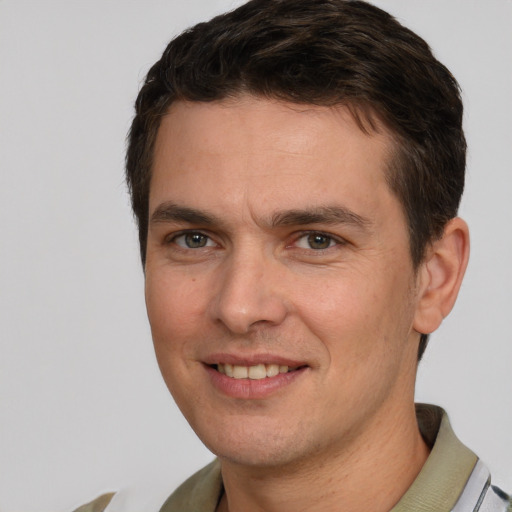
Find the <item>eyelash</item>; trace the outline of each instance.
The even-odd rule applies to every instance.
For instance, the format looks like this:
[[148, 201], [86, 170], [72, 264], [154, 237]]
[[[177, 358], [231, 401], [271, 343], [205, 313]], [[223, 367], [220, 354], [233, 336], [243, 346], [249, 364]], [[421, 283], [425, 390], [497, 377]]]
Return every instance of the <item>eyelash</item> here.
[[[330, 234], [320, 231], [310, 230], [298, 233], [291, 244], [287, 245], [287, 248], [294, 246], [299, 250], [310, 251], [321, 253], [339, 245], [346, 245], [346, 241]], [[165, 244], [173, 244], [183, 250], [196, 250], [213, 246], [207, 242], [212, 242], [215, 244], [211, 236], [201, 231], [190, 231], [183, 231], [172, 235], [172, 236], [165, 239]], [[184, 246], [177, 243], [177, 239], [188, 236], [194, 236], [205, 237], [206, 241], [204, 245], [196, 247]], [[308, 240], [309, 247], [298, 247], [296, 244], [301, 240], [309, 237], [314, 237], [323, 238], [328, 242], [328, 246], [315, 249], [316, 248], [311, 247], [311, 240]]]
[[[305, 231], [299, 234], [292, 244], [296, 245], [302, 239], [308, 239], [307, 242], [309, 246], [308, 248], [304, 248], [296, 247], [300, 249], [309, 251], [310, 250], [317, 253], [322, 253], [336, 246], [343, 245], [347, 242], [331, 234], [319, 231], [311, 230], [309, 231]], [[311, 246], [311, 240], [309, 240], [309, 237], [325, 238], [329, 246], [315, 249]]]
[[192, 250], [199, 249], [207, 247], [211, 247], [211, 245], [207, 245], [196, 247], [186, 247], [179, 244], [178, 245], [177, 241], [180, 237], [184, 239], [188, 236], [198, 236], [206, 238], [206, 244], [208, 244], [208, 241], [213, 241], [209, 235], [204, 233], [200, 231], [195, 231], [191, 230], [189, 231], [185, 231], [174, 234], [172, 236], [165, 239], [165, 244], [173, 244], [177, 246], [183, 250], [188, 250], [188, 249]]

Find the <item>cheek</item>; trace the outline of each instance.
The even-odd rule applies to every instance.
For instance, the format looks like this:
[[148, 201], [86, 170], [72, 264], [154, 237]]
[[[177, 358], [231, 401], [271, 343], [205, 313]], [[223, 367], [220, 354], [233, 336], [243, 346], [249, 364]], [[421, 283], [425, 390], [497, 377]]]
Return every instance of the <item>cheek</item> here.
[[189, 399], [189, 393], [193, 392], [194, 384], [190, 377], [196, 364], [195, 351], [197, 340], [203, 339], [208, 331], [204, 326], [204, 305], [199, 301], [203, 296], [197, 286], [197, 281], [194, 277], [180, 278], [175, 274], [167, 273], [154, 274], [147, 271], [145, 289], [147, 309], [152, 335], [156, 358], [166, 385], [180, 408], [185, 413]]
[[204, 294], [204, 290], [201, 290], [195, 277], [179, 277], [173, 274], [157, 274], [147, 273], [146, 278], [145, 290], [147, 311], [157, 355], [159, 350], [173, 350], [186, 344], [188, 340], [197, 337], [197, 331], [201, 329], [206, 307]]
[[323, 281], [312, 283], [313, 287], [308, 285], [295, 294], [300, 299], [296, 301], [297, 308], [302, 319], [312, 331], [316, 332], [325, 342], [332, 341], [346, 341], [352, 335], [370, 331], [372, 327], [372, 321], [376, 318], [371, 305], [378, 302], [372, 298], [374, 291], [359, 280], [356, 284], [347, 275], [337, 279], [335, 275]]
[[325, 347], [330, 359], [330, 364], [345, 375], [354, 377], [367, 366], [371, 368], [380, 368], [405, 341], [410, 327], [411, 319], [401, 313], [404, 307], [403, 286], [396, 281], [397, 287], [393, 286], [393, 280], [379, 278], [374, 271], [372, 278], [356, 273], [352, 274], [346, 273], [337, 279], [332, 278], [301, 289], [295, 296], [301, 299], [296, 301], [298, 313], [308, 330], [316, 336]]

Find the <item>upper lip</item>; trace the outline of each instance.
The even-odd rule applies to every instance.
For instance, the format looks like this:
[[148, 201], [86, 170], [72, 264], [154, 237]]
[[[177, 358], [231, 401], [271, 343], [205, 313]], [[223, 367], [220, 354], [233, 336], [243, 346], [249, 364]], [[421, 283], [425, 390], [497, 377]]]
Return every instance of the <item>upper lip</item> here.
[[229, 353], [215, 353], [217, 354], [212, 354], [203, 359], [203, 362], [208, 365], [223, 364], [228, 364], [240, 366], [254, 366], [260, 364], [276, 364], [282, 366], [294, 367], [307, 366], [307, 364], [303, 361], [269, 353], [262, 353], [247, 355], [241, 355]]

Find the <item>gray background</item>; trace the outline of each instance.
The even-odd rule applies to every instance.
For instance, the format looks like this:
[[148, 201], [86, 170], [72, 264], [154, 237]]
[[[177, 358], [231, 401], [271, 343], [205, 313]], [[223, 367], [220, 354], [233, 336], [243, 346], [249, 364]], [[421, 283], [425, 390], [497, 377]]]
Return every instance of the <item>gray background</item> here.
[[[38, 1], [0, 0], [0, 511], [66, 511], [106, 490], [122, 490], [112, 504], [112, 511], [156, 510], [176, 484], [213, 457], [192, 434], [163, 386], [154, 357], [144, 308], [143, 287], [136, 237], [123, 181], [124, 141], [140, 82], [171, 36], [187, 26], [238, 4], [229, 0], [139, 0]], [[470, 147], [467, 189], [461, 212], [471, 226], [473, 249], [469, 268], [456, 309], [433, 338], [419, 373], [416, 399], [446, 406], [457, 434], [491, 467], [495, 482], [512, 492], [511, 324], [512, 289], [511, 125], [512, 107], [512, 2], [508, 0], [381, 0], [377, 2], [427, 39], [440, 59], [450, 68], [462, 85], [466, 107], [465, 123]]]

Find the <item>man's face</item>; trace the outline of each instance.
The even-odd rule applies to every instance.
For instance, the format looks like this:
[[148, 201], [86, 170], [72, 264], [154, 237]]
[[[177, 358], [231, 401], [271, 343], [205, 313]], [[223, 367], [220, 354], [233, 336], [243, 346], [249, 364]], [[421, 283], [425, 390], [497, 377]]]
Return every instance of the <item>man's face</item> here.
[[364, 135], [344, 108], [307, 107], [244, 96], [236, 100], [208, 103], [175, 103], [162, 122], [156, 142], [150, 197], [150, 214], [146, 270], [146, 301], [158, 362], [167, 385], [186, 418], [207, 447], [222, 458], [248, 465], [279, 466], [348, 449], [355, 443], [368, 442], [412, 406], [418, 336], [413, 329], [417, 295], [405, 219], [399, 203], [386, 185], [384, 172], [391, 144], [387, 134]]

